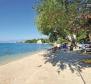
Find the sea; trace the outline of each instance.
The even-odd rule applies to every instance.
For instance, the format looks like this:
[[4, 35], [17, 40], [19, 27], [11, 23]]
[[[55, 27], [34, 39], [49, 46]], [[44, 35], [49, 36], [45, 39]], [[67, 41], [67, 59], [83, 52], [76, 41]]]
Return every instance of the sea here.
[[0, 43], [0, 64], [8, 63], [8, 62], [18, 59], [22, 58], [31, 54], [33, 54], [40, 51], [45, 50], [46, 50], [52, 47], [51, 45], [47, 44], [43, 44], [29, 43], [31, 44], [23, 43]]

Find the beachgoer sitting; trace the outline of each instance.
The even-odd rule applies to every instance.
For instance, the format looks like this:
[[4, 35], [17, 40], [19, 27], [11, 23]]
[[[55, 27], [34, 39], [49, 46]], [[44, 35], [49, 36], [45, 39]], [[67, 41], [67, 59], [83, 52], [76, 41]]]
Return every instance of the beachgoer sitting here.
[[66, 50], [68, 49], [67, 43], [64, 43], [61, 49]]

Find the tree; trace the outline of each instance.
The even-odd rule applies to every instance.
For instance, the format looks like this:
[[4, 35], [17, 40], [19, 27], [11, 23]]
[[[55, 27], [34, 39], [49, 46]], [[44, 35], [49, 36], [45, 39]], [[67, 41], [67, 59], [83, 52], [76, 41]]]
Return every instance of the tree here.
[[[37, 6], [37, 11], [38, 15], [37, 18], [37, 22], [38, 30], [42, 32], [43, 34], [48, 35], [53, 34], [51, 35], [53, 39], [54, 37], [53, 38], [54, 34], [56, 34], [55, 37], [56, 38], [59, 36], [63, 38], [65, 38], [67, 34], [71, 33], [70, 28], [71, 28], [70, 26], [71, 24], [74, 20], [77, 15], [77, 10], [76, 12], [77, 6], [76, 2], [72, 2], [71, 0], [67, 1], [68, 0], [40, 0], [39, 4]], [[57, 33], [54, 32], [56, 31]], [[74, 4], [71, 4], [72, 3]]]
[[[38, 15], [37, 16], [37, 22], [36, 20], [37, 24], [38, 30], [42, 32], [43, 34], [51, 36], [50, 37], [51, 41], [53, 41], [57, 40], [58, 37], [60, 37], [64, 39], [65, 39], [65, 37], [69, 34], [75, 34], [77, 35], [77, 39], [79, 40], [83, 38], [83, 36], [86, 37], [86, 33], [86, 29], [84, 29], [84, 26], [87, 21], [82, 18], [81, 18], [84, 11], [85, 11], [85, 7], [84, 9], [85, 5], [83, 5], [87, 3], [87, 0], [40, 0], [38, 4], [37, 5], [36, 10]], [[90, 32], [91, 29], [89, 28], [88, 28]], [[85, 35], [83, 35], [84, 33]], [[91, 36], [90, 34], [89, 36]]]
[[81, 24], [81, 28], [84, 30], [86, 37], [85, 37], [87, 41], [90, 41], [91, 43], [91, 0], [83, 0], [83, 2], [80, 7], [81, 10], [80, 13], [81, 18], [80, 18], [83, 22], [83, 24]]

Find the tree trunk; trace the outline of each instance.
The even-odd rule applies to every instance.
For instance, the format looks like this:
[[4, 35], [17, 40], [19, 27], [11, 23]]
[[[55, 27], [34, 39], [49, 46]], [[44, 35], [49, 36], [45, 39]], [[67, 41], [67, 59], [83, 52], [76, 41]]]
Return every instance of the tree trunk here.
[[70, 50], [73, 51], [73, 49], [77, 47], [77, 43], [76, 45], [77, 41], [76, 40], [76, 36], [77, 35], [73, 34], [71, 36], [72, 41], [71, 42]]

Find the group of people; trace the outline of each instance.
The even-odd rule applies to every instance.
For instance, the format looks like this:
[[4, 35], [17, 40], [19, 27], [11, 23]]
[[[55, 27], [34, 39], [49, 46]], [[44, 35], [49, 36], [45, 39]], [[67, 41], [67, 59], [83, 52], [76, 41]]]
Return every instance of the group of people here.
[[53, 47], [50, 49], [48, 49], [53, 51], [51, 52], [56, 52], [58, 50], [64, 50], [65, 51], [69, 49], [68, 46], [68, 44], [67, 43], [61, 44], [63, 45], [54, 43], [54, 47]]

